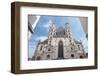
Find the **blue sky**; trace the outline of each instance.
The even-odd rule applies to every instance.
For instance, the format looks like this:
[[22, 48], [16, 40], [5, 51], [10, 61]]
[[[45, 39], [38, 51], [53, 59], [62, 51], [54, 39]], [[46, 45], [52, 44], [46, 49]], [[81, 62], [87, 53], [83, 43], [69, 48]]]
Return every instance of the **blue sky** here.
[[37, 44], [39, 40], [43, 41], [43, 40], [47, 39], [48, 34], [48, 30], [50, 29], [48, 29], [51, 23], [54, 22], [57, 27], [63, 26], [62, 27], [66, 24], [64, 23], [69, 23], [71, 27], [73, 37], [77, 40], [85, 41], [84, 42], [84, 44], [86, 51], [88, 47], [87, 46], [87, 41], [85, 35], [85, 34], [82, 27], [80, 22], [79, 17], [67, 16], [40, 16], [40, 18], [34, 30], [34, 35], [33, 33], [28, 41], [29, 51], [28, 49], [29, 53], [29, 57], [30, 59], [33, 55]]

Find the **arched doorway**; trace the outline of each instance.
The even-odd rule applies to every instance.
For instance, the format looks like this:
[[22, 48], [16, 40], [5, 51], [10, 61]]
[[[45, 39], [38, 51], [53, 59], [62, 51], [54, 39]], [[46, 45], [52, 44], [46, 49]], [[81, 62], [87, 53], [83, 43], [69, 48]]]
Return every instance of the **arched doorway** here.
[[63, 51], [63, 42], [61, 41], [59, 41], [58, 46], [58, 59], [63, 59], [64, 58]]

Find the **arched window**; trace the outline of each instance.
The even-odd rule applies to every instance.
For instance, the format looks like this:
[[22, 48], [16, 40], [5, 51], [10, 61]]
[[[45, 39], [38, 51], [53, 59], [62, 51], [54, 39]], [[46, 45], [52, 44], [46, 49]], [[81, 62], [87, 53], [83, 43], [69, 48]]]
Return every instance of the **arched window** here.
[[78, 45], [79, 51], [80, 49], [80, 45]]
[[63, 33], [65, 36], [66, 32], [66, 31], [64, 31]]
[[71, 57], [74, 58], [74, 54], [71, 54]]
[[73, 50], [72, 46], [71, 49], [72, 50]]
[[50, 48], [47, 50], [50, 51]]
[[70, 36], [69, 34], [69, 38], [72, 38]]
[[71, 43], [71, 40], [70, 41]]
[[47, 58], [50, 58], [50, 55], [47, 55]]
[[80, 57], [81, 58], [83, 58], [82, 54]]
[[40, 50], [42, 50], [42, 46], [43, 47], [41, 44]]

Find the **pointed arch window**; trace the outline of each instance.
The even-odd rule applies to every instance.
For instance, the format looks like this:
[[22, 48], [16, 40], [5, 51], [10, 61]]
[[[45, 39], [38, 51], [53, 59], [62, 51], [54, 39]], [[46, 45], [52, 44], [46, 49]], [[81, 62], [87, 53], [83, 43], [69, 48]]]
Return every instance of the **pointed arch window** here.
[[43, 47], [41, 44], [40, 50], [42, 50], [42, 46]]
[[51, 51], [49, 47], [48, 51]]

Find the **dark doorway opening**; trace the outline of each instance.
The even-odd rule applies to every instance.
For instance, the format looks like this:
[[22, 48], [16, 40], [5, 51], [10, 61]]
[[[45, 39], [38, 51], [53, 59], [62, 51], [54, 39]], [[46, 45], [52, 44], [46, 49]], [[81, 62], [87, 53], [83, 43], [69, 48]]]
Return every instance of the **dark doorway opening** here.
[[61, 41], [59, 41], [58, 46], [58, 59], [64, 59], [63, 50], [63, 42]]

